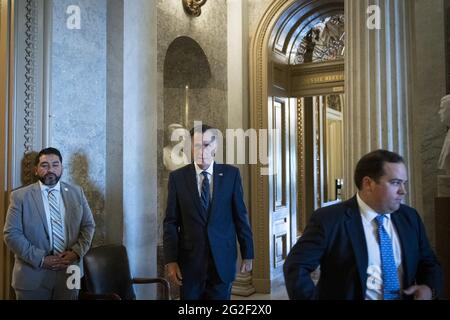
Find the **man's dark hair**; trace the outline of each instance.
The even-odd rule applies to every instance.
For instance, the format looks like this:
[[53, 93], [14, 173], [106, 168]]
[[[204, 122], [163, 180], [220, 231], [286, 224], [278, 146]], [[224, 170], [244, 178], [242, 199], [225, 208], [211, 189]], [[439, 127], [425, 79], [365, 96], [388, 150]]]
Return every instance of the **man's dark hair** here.
[[367, 176], [377, 182], [379, 181], [379, 178], [385, 174], [383, 167], [385, 162], [392, 163], [405, 163], [403, 157], [396, 153], [385, 150], [380, 149], [371, 152], [363, 156], [358, 162], [356, 166], [354, 177], [354, 181], [358, 189], [361, 190], [362, 186], [362, 182], [363, 178]]
[[62, 163], [62, 156], [59, 150], [55, 148], [51, 147], [43, 149], [38, 153], [38, 154], [35, 159], [35, 166], [36, 166], [39, 164], [40, 158], [42, 155], [56, 155], [58, 156], [61, 163]]
[[193, 127], [190, 131], [190, 134], [191, 138], [193, 137], [195, 132], [204, 133], [208, 130], [215, 130], [217, 129], [206, 124], [203, 124], [200, 126]]

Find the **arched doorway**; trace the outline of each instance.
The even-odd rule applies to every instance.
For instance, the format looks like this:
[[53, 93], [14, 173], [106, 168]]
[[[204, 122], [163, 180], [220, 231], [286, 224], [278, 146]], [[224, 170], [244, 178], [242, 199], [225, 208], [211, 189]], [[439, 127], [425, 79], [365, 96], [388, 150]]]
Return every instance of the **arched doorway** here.
[[[326, 195], [333, 192], [328, 191], [326, 180], [328, 170], [326, 152], [327, 116], [327, 105], [332, 105], [332, 101], [343, 100], [344, 84], [344, 64], [342, 58], [335, 61], [313, 63], [314, 50], [305, 48], [305, 39], [311, 36], [311, 30], [319, 24], [344, 15], [344, 1], [338, 0], [295, 1], [291, 0], [278, 0], [271, 3], [262, 19], [251, 42], [250, 53], [250, 126], [258, 130], [262, 129], [277, 130], [280, 134], [268, 139], [269, 171], [275, 174], [261, 175], [265, 168], [260, 163], [251, 167], [251, 192], [252, 224], [255, 237], [255, 266], [253, 274], [253, 284], [258, 292], [270, 292], [272, 285], [282, 277], [282, 265], [287, 254], [304, 226], [307, 217], [306, 212], [324, 204]], [[300, 55], [295, 53], [303, 46], [302, 58], [310, 63], [299, 64], [295, 61]], [[342, 121], [336, 112], [330, 119]], [[336, 125], [330, 120], [330, 130], [336, 130]], [[306, 185], [313, 186], [311, 193], [306, 192]]]
[[296, 212], [298, 237], [302, 232], [311, 213], [317, 208], [333, 204], [341, 199], [341, 190], [344, 176], [343, 167], [343, 122], [345, 109], [344, 84], [345, 22], [343, 4], [338, 4], [327, 11], [322, 11], [315, 20], [311, 20], [303, 27], [296, 27], [297, 36], [287, 54], [287, 76], [289, 80], [288, 95], [296, 102], [297, 112], [296, 130], [297, 142], [297, 208]]

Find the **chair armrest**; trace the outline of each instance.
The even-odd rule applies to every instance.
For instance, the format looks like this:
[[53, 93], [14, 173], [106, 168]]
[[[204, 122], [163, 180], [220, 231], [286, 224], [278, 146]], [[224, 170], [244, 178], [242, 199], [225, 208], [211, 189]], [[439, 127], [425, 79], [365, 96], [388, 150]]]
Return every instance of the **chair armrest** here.
[[163, 284], [167, 282], [167, 280], [163, 278], [132, 278], [132, 282], [135, 284], [139, 284], [156, 283], [161, 283]]
[[115, 293], [101, 294], [97, 294], [89, 292], [81, 292], [79, 296], [79, 300], [121, 300], [120, 296], [119, 295]]
[[164, 289], [163, 298], [167, 300], [170, 300], [170, 287], [169, 283], [166, 279], [158, 277], [156, 278], [132, 278], [132, 283], [135, 284], [143, 284], [156, 283], [160, 283], [163, 287]]

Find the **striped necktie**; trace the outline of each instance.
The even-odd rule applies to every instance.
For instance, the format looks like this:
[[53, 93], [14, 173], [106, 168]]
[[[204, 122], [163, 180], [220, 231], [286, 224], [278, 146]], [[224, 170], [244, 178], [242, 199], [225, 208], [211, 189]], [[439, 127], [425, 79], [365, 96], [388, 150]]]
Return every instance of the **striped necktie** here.
[[55, 254], [60, 253], [65, 251], [65, 240], [64, 225], [63, 227], [59, 206], [59, 200], [57, 196], [57, 190], [51, 188], [48, 192], [48, 198], [49, 206], [51, 221], [52, 232], [53, 252]]
[[392, 242], [383, 224], [383, 220], [386, 216], [382, 214], [380, 214], [375, 218], [378, 226], [378, 232], [380, 252], [383, 286], [383, 300], [392, 300], [399, 299], [400, 286], [398, 276], [396, 264], [394, 258], [393, 250], [392, 246]]

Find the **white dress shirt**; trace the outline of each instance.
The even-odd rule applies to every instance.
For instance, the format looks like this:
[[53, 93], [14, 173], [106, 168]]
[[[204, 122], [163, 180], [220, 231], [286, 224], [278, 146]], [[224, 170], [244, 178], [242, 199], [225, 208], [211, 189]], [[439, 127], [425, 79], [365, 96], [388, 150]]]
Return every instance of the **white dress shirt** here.
[[53, 190], [57, 191], [56, 194], [59, 204], [59, 208], [62, 221], [62, 225], [64, 226], [64, 236], [67, 240], [67, 231], [65, 227], [65, 209], [61, 193], [61, 187], [59, 181], [55, 186], [51, 188], [45, 185], [40, 181], [39, 181], [41, 192], [43, 202], [47, 221], [47, 225], [49, 232], [50, 247], [53, 247], [52, 231], [52, 227], [51, 218], [48, 199], [48, 190]]
[[196, 173], [197, 184], [198, 188], [199, 195], [201, 198], [201, 190], [204, 177], [202, 173], [205, 170], [208, 174], [210, 189], [210, 202], [212, 201], [213, 191], [213, 176], [214, 160], [206, 170], [201, 169], [198, 165], [194, 162]]
[[[367, 283], [367, 287], [365, 295], [365, 300], [382, 300], [383, 298], [381, 270], [381, 260], [378, 239], [378, 226], [375, 219], [378, 214], [363, 201], [357, 193], [357, 200], [362, 220], [365, 235], [368, 254]], [[391, 213], [385, 214], [386, 219], [383, 219], [383, 225], [387, 232], [392, 242], [394, 258], [397, 268], [398, 275], [401, 291], [402, 289], [402, 282], [403, 273], [401, 253], [401, 247], [398, 235], [394, 225], [391, 219]]]

